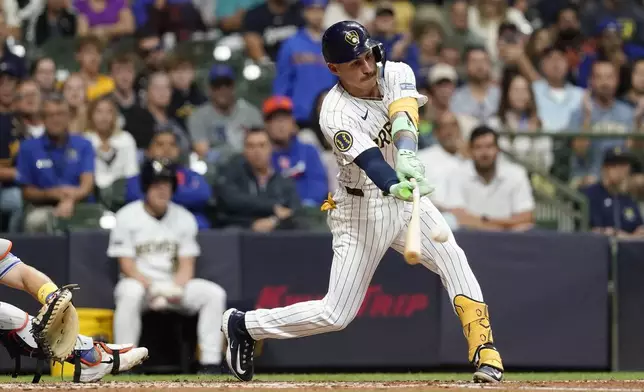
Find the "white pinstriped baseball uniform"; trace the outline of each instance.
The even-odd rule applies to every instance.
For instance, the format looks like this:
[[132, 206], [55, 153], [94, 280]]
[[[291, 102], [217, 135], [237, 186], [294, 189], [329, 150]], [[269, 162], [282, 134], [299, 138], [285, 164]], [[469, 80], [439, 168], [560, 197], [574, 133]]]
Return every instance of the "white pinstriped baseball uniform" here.
[[[360, 99], [352, 96], [338, 83], [326, 96], [321, 109], [320, 124], [326, 138], [334, 147], [334, 152], [340, 168], [339, 178], [340, 188], [333, 197], [337, 207], [329, 212], [328, 221], [333, 237], [334, 254], [328, 291], [322, 300], [304, 302], [281, 308], [256, 310], [246, 313], [245, 322], [250, 335], [257, 340], [268, 338], [280, 339], [306, 336], [343, 329], [351, 322], [358, 312], [376, 268], [389, 246], [402, 253], [404, 246], [406, 229], [411, 215], [412, 204], [389, 196], [383, 196], [382, 192], [352, 160], [369, 148], [379, 147], [386, 161], [395, 168], [396, 147], [392, 141], [388, 110], [389, 105], [400, 98], [411, 97], [416, 98], [420, 107], [427, 102], [427, 98], [416, 91], [414, 73], [408, 65], [398, 62], [388, 62], [379, 76], [378, 83], [383, 99], [374, 100]], [[480, 287], [469, 266], [465, 255], [450, 232], [448, 242], [438, 243], [430, 239], [431, 228], [438, 224], [448, 228], [441, 214], [427, 197], [421, 197], [421, 232], [422, 264], [439, 275], [452, 300], [456, 295], [461, 294], [478, 301], [483, 301]], [[359, 196], [346, 188], [359, 189], [364, 195]]]

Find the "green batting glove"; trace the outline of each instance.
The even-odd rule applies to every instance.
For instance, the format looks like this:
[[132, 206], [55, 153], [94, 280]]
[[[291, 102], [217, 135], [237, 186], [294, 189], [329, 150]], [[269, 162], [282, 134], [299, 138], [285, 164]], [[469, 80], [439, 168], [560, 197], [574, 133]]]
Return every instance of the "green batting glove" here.
[[397, 154], [396, 165], [396, 172], [398, 179], [402, 182], [414, 178], [418, 180], [424, 177], [425, 168], [422, 162], [416, 157], [416, 153], [413, 151], [404, 149], [400, 149]]
[[410, 182], [405, 180], [391, 186], [389, 190], [389, 194], [399, 199], [407, 201], [412, 201], [412, 193], [415, 187], [415, 185]]
[[415, 178], [416, 182], [416, 186], [419, 188], [419, 192], [420, 196], [425, 196], [431, 194], [435, 189], [435, 187], [431, 185], [425, 177], [421, 177], [419, 178]]

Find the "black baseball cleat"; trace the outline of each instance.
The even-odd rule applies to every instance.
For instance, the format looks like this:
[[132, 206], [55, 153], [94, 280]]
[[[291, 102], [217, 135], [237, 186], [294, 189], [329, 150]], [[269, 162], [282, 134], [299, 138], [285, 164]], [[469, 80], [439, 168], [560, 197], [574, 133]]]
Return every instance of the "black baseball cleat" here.
[[479, 383], [498, 383], [502, 381], [503, 377], [503, 372], [491, 366], [482, 364], [476, 371], [473, 376], [474, 382]]
[[223, 313], [222, 327], [221, 329], [227, 341], [226, 362], [232, 374], [241, 381], [251, 381], [254, 375], [254, 350], [256, 341], [250, 337], [244, 326], [244, 317], [245, 313], [232, 308]]

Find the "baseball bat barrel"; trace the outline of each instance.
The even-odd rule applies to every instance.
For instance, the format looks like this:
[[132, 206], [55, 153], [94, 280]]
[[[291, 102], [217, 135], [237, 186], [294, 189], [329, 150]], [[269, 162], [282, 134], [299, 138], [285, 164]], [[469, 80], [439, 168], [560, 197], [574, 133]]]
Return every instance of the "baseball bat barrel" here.
[[[407, 263], [411, 265], [418, 264], [420, 261], [421, 252], [420, 229], [420, 220], [419, 216], [420, 212], [420, 196], [418, 186], [416, 186], [413, 191], [412, 196], [412, 213], [407, 232], [405, 244], [404, 257]], [[409, 180], [415, 185], [417, 185], [415, 179]]]

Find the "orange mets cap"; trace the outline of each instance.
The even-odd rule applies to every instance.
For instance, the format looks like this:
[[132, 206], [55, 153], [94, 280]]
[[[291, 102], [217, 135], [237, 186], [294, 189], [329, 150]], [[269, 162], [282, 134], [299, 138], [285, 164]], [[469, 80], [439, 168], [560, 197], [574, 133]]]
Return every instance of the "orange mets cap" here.
[[293, 103], [291, 99], [287, 97], [283, 96], [273, 96], [264, 101], [263, 107], [263, 113], [266, 119], [270, 117], [277, 112], [281, 112], [292, 113], [293, 109]]

